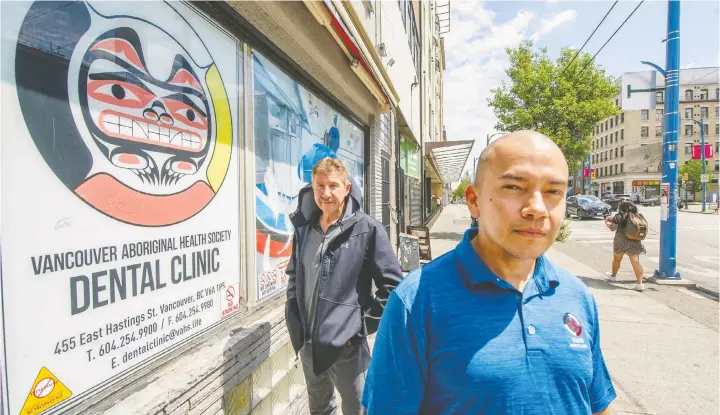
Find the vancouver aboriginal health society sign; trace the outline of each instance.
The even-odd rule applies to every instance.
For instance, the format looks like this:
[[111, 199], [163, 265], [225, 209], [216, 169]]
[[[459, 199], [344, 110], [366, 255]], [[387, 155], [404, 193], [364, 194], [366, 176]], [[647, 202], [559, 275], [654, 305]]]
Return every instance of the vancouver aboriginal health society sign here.
[[78, 2], [2, 2], [1, 166], [2, 194], [2, 378], [4, 411], [11, 415], [61, 412], [68, 404], [85, 397], [150, 358], [185, 341], [237, 311], [239, 260], [238, 132], [240, 44], [185, 3], [82, 1]]

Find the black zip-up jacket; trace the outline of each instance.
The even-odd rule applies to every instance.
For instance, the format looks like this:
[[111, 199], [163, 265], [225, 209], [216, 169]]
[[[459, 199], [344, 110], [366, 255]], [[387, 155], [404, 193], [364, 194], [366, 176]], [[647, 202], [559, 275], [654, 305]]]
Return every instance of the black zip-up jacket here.
[[[315, 374], [323, 373], [333, 364], [348, 341], [355, 343], [377, 330], [381, 315], [390, 293], [403, 279], [401, 268], [384, 227], [380, 222], [360, 211], [360, 191], [352, 186], [344, 209], [352, 209], [353, 215], [344, 214], [339, 224], [341, 231], [329, 241], [322, 259], [322, 271], [316, 285], [317, 299], [312, 341], [313, 365]], [[288, 278], [286, 313], [286, 322], [296, 355], [306, 342], [304, 315], [304, 296], [314, 294], [303, 292], [304, 282], [303, 267], [298, 263], [302, 257], [303, 245], [311, 225], [317, 222], [321, 212], [314, 200], [312, 188], [308, 185], [299, 191], [298, 208], [291, 216], [294, 230], [292, 253], [286, 271]], [[375, 281], [376, 291], [372, 293], [372, 281]]]

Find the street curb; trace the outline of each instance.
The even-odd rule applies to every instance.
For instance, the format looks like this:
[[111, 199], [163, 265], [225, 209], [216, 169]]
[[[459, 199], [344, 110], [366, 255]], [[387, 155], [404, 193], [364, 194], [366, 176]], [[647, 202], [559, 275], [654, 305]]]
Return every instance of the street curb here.
[[690, 213], [708, 215], [720, 215], [720, 212], [702, 212], [696, 211], [682, 210], [678, 210], [679, 212]]
[[716, 299], [720, 300], [720, 293], [717, 292], [708, 288], [696, 285], [693, 289], [694, 290], [699, 291], [703, 293], [711, 296], [715, 298]]

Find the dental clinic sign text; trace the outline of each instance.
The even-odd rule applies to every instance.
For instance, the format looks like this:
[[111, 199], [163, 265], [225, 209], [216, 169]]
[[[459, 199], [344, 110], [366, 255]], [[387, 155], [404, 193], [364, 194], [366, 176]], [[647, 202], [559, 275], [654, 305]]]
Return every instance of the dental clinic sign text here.
[[60, 413], [70, 404], [107, 385], [124, 372], [198, 334], [236, 311], [240, 266], [238, 141], [242, 58], [240, 43], [191, 7], [181, 2], [116, 2], [82, 1], [69, 4], [60, 2], [2, 2], [1, 164], [2, 196], [2, 321], [5, 338], [2, 367], [4, 409], [10, 414]]

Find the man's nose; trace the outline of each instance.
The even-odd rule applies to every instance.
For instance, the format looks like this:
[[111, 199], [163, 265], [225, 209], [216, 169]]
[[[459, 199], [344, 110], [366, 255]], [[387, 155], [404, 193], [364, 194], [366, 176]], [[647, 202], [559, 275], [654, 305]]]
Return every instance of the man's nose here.
[[548, 216], [547, 207], [541, 191], [537, 191], [532, 193], [523, 212], [523, 216], [529, 216], [535, 218], [542, 218]]

